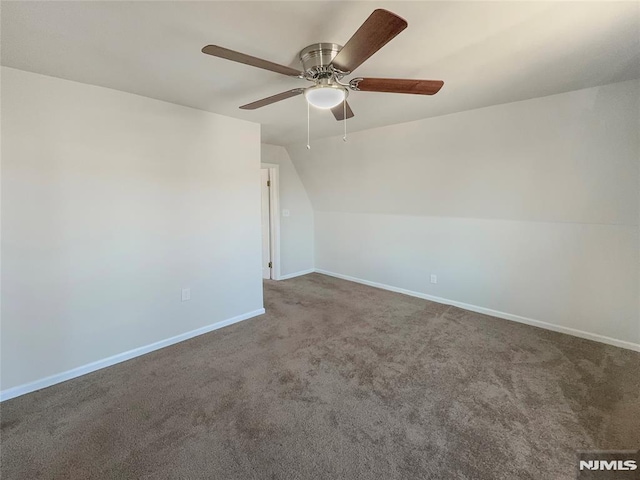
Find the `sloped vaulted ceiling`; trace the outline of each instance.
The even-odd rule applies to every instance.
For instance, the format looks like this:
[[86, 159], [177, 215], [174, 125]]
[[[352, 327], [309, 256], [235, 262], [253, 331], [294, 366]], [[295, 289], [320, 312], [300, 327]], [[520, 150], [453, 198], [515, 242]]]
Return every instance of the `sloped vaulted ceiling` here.
[[[638, 2], [223, 2], [31, 2], [2, 2], [2, 65], [111, 88], [261, 123], [265, 142], [284, 145], [303, 140], [306, 135], [305, 101], [301, 96], [255, 111], [241, 111], [237, 106], [298, 86], [307, 86], [306, 82], [203, 55], [200, 50], [205, 44], [216, 44], [297, 68], [297, 53], [306, 45], [321, 41], [344, 44], [374, 8], [387, 8], [408, 20], [409, 27], [356, 71], [359, 76], [443, 79], [446, 86], [434, 98], [359, 92], [348, 98], [357, 116], [349, 122], [349, 130], [355, 131], [640, 77], [640, 41], [638, 37]], [[338, 134], [341, 127], [327, 112], [314, 111], [311, 120], [314, 138]]]

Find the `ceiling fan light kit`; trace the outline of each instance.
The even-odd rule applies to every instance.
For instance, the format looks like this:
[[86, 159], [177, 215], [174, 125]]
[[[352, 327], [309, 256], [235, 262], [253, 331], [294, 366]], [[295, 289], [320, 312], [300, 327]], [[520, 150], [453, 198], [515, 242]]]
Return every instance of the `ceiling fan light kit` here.
[[335, 84], [319, 84], [308, 88], [304, 92], [304, 96], [309, 104], [320, 109], [331, 109], [343, 103], [347, 97], [348, 93], [345, 87]]
[[352, 74], [354, 70], [407, 27], [407, 22], [396, 14], [383, 9], [376, 9], [365, 21], [344, 46], [333, 43], [315, 43], [304, 48], [299, 55], [303, 70], [301, 71], [215, 45], [207, 45], [201, 51], [206, 54], [313, 82], [313, 86], [306, 88], [297, 88], [244, 105], [239, 108], [253, 110], [303, 93], [308, 105], [322, 109], [330, 109], [337, 121], [345, 121], [345, 134], [343, 138], [346, 140], [346, 120], [354, 115], [346, 99], [350, 90], [360, 91], [432, 95], [438, 92], [443, 85], [443, 81], [378, 78], [353, 78], [347, 84], [340, 81], [346, 76]]

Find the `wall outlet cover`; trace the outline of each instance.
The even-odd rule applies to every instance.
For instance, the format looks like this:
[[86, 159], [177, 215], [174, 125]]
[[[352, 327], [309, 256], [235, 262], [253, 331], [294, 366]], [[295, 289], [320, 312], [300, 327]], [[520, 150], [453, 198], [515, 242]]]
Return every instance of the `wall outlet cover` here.
[[185, 301], [189, 301], [190, 299], [190, 288], [183, 288], [182, 290], [182, 294], [181, 298], [183, 302]]

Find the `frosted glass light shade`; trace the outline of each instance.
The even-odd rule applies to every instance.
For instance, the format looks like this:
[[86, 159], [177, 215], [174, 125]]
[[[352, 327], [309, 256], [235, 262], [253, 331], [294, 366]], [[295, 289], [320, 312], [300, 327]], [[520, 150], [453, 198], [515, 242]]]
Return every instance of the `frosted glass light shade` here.
[[346, 97], [345, 90], [341, 87], [329, 85], [318, 85], [316, 86], [307, 88], [304, 92], [305, 97], [309, 104], [320, 109], [329, 109], [338, 105], [344, 101]]

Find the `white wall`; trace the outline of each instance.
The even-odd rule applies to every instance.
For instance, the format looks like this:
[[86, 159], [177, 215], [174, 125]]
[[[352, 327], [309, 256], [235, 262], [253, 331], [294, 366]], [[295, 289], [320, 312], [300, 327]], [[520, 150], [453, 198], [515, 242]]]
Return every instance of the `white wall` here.
[[[266, 144], [262, 144], [261, 153], [263, 163], [279, 164], [280, 222], [280, 228], [281, 276], [288, 276], [307, 271], [314, 268], [314, 213], [308, 195], [288, 154], [284, 147]], [[281, 212], [285, 209], [290, 211], [289, 217], [283, 217]]]
[[[639, 287], [639, 114], [640, 82], [632, 81], [465, 112], [351, 134], [346, 145], [339, 137], [317, 140], [310, 151], [301, 143], [287, 148], [306, 187], [315, 210], [316, 268], [534, 320], [636, 344], [640, 344]], [[429, 283], [429, 274], [438, 274], [438, 285]]]
[[[260, 125], [95, 86], [86, 85], [2, 67], [2, 384], [2, 391], [231, 318], [258, 313], [263, 308], [260, 263]], [[191, 301], [181, 303], [181, 287], [191, 287]]]

